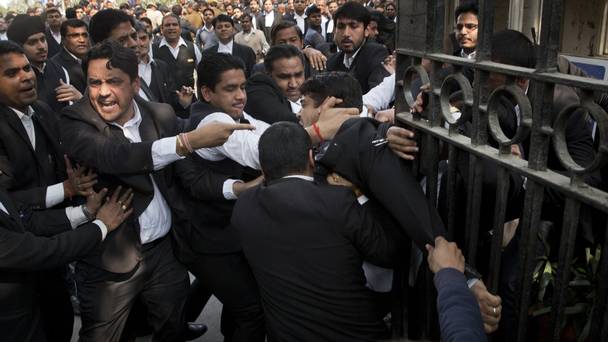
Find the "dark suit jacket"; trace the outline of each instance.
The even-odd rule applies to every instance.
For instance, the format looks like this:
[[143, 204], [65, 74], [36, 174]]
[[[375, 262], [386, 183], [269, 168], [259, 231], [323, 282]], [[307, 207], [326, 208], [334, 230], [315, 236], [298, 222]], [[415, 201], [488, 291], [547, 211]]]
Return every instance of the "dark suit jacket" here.
[[272, 78], [265, 73], [256, 73], [249, 78], [246, 88], [247, 92], [247, 102], [245, 108], [245, 112], [257, 119], [264, 121], [270, 124], [280, 121], [287, 121], [298, 122], [298, 119], [292, 111], [289, 100], [285, 97]]
[[[245, 74], [248, 79], [250, 75], [256, 62], [256, 58], [255, 53], [250, 47], [233, 42], [233, 46], [232, 55], [239, 58], [244, 62], [245, 66]], [[218, 52], [219, 45], [216, 44], [202, 51], [203, 59], [204, 59], [205, 54]]]
[[412, 175], [409, 164], [401, 159], [386, 145], [375, 147], [370, 142], [385, 136], [388, 126], [371, 119], [354, 118], [348, 120], [342, 125], [325, 151], [317, 156], [318, 173], [325, 173], [334, 171], [346, 178], [359, 188], [366, 196], [380, 204], [397, 222], [402, 229], [404, 234], [410, 238], [423, 250], [426, 243], [433, 243], [435, 236], [445, 234], [445, 228], [436, 210], [427, 199], [418, 182]]
[[267, 42], [271, 42], [271, 34], [272, 27], [279, 23], [283, 21], [283, 17], [275, 10], [273, 10], [274, 14], [274, 18], [271, 26], [266, 28], [265, 23], [265, 19], [266, 13], [262, 10], [258, 15], [256, 19], [258, 24], [258, 29], [264, 32]]
[[39, 127], [36, 136], [36, 146], [44, 146], [48, 152], [47, 156], [40, 155], [35, 152], [21, 121], [15, 112], [5, 105], [0, 105], [0, 187], [10, 192], [16, 199], [37, 209], [46, 208], [45, 199], [47, 186], [63, 181], [66, 177], [62, 146], [60, 145], [58, 121], [56, 116], [44, 103], [37, 101], [32, 106], [35, 112], [35, 125]]
[[172, 74], [169, 65], [163, 60], [157, 58], [153, 60], [152, 65], [151, 81], [149, 87], [155, 99], [152, 101], [170, 104], [173, 108], [175, 112], [179, 117], [186, 118], [189, 116], [189, 107], [183, 108], [179, 102], [179, 99], [176, 93], [177, 87], [174, 76]]
[[367, 341], [381, 338], [384, 330], [380, 315], [374, 311], [372, 292], [365, 286], [366, 282], [362, 268], [363, 260], [391, 268], [395, 251], [395, 242], [375, 219], [367, 207], [359, 204], [352, 190], [348, 188], [328, 185], [319, 185], [311, 181], [294, 178], [283, 178], [255, 188], [241, 195], [234, 208], [232, 222], [239, 232], [244, 253], [257, 281], [262, 299], [269, 337], [277, 341]]
[[381, 64], [388, 55], [388, 50], [383, 45], [368, 41], [361, 47], [349, 69], [343, 64], [344, 56], [343, 51], [332, 56], [327, 60], [327, 71], [339, 71], [348, 72], [352, 75], [359, 81], [361, 88], [363, 94], [367, 93], [370, 89], [381, 83], [384, 77], [388, 76], [388, 73]]
[[48, 46], [48, 52], [47, 56], [51, 57], [59, 53], [62, 48], [61, 44], [56, 41], [51, 32], [49, 28], [47, 28], [45, 32], [46, 39]]
[[87, 85], [81, 63], [69, 54], [66, 49], [62, 47], [58, 53], [54, 55], [51, 59], [52, 61], [66, 69], [68, 73], [70, 79], [69, 83], [82, 93], [84, 93]]
[[151, 150], [153, 142], [164, 137], [175, 136], [179, 131], [180, 127], [173, 111], [169, 105], [149, 102], [136, 96], [136, 102], [143, 118], [139, 128], [142, 143], [130, 143], [124, 136], [120, 129], [103, 121], [91, 106], [88, 97], [84, 97], [78, 102], [62, 111], [61, 124], [62, 139], [70, 157], [83, 164], [94, 169], [98, 174], [98, 189], [105, 187], [111, 191], [121, 184], [125, 188], [133, 188], [134, 196], [132, 206], [135, 212], [120, 228], [108, 235], [104, 242], [86, 262], [114, 273], [124, 273], [132, 271], [140, 261], [141, 247], [138, 218], [148, 206], [154, 195], [154, 190], [150, 177], [152, 176], [159, 190], [171, 208], [173, 228], [187, 223], [188, 215], [185, 211], [179, 190], [175, 187], [174, 167], [170, 165], [158, 171], [154, 171]]
[[[293, 13], [288, 13], [283, 16], [283, 21], [289, 21], [297, 24], [297, 22], [295, 18]], [[303, 30], [302, 34], [303, 34], [308, 30], [309, 26], [308, 20], [305, 20], [304, 32]]]
[[98, 225], [90, 224], [72, 230], [63, 210], [38, 211], [33, 214], [12, 201], [5, 191], [0, 191], [0, 201], [6, 207], [8, 214], [0, 210], [0, 329], [3, 341], [16, 342], [31, 341], [36, 342], [45, 340], [41, 327], [37, 301], [36, 284], [37, 275], [34, 271], [54, 268], [84, 256], [100, 244], [101, 234]]

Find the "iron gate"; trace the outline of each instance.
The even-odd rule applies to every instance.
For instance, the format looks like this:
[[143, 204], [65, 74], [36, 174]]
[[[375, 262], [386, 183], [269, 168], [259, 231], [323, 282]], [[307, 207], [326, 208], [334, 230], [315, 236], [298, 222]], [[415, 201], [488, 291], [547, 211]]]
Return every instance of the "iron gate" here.
[[[524, 203], [519, 226], [522, 235], [519, 256], [522, 262], [518, 270], [517, 305], [517, 341], [525, 341], [535, 260], [535, 243], [541, 218], [541, 210], [545, 189], [554, 189], [565, 196], [565, 207], [559, 245], [559, 257], [551, 308], [551, 335], [553, 340], [559, 340], [563, 321], [566, 293], [569, 281], [569, 266], [572, 260], [581, 207], [591, 207], [608, 214], [608, 193], [586, 185], [582, 180], [583, 176], [606, 165], [608, 158], [608, 114], [593, 102], [594, 92], [608, 92], [607, 82], [558, 73], [556, 69], [562, 22], [563, 2], [559, 0], [544, 0], [542, 10], [542, 26], [539, 52], [535, 69], [531, 69], [490, 62], [491, 40], [494, 24], [494, 0], [479, 1], [480, 9], [476, 60], [468, 60], [443, 53], [445, 25], [446, 0], [399, 0], [398, 4], [399, 20], [397, 39], [397, 68], [396, 103], [397, 123], [416, 130], [422, 152], [414, 166], [415, 172], [421, 172], [426, 178], [426, 192], [430, 201], [437, 206], [440, 150], [447, 145], [449, 165], [454, 165], [458, 154], [465, 153], [469, 163], [469, 175], [467, 189], [465, 247], [463, 251], [469, 263], [474, 263], [477, 253], [477, 244], [480, 232], [479, 212], [481, 205], [482, 177], [481, 160], [489, 161], [497, 166], [497, 187], [494, 212], [493, 234], [488, 268], [490, 272], [484, 275], [489, 291], [497, 293], [501, 260], [501, 250], [509, 174], [514, 173], [527, 178]], [[551, 117], [553, 93], [556, 83], [581, 89], [581, 100], [578, 106], [584, 107], [597, 123], [599, 130], [599, 145], [592, 165], [580, 166], [573, 161], [565, 146], [565, 123], [570, 111], [561, 112], [553, 124]], [[521, 110], [521, 120], [516, 135], [510, 138], [504, 135], [498, 122], [493, 95], [485, 85], [491, 71], [507, 75], [507, 89], [517, 100]], [[471, 111], [472, 133], [468, 136], [461, 135], [456, 128], [466, 116], [456, 120], [450, 116], [446, 87], [438, 72], [446, 64], [453, 66], [454, 73], [449, 78], [458, 84], [463, 93], [465, 106]], [[608, 281], [608, 253], [602, 253], [599, 282], [595, 308], [590, 318], [593, 322], [591, 331], [592, 341], [608, 341], [608, 313], [606, 309]], [[411, 91], [411, 80], [416, 77], [430, 83], [429, 104], [422, 116], [408, 113], [414, 101]], [[448, 167], [447, 174], [448, 212], [447, 227], [449, 237], [454, 235], [456, 211], [455, 172], [453, 167]], [[409, 328], [407, 310], [394, 310], [393, 315], [393, 337], [405, 337]], [[510, 156], [510, 146], [520, 142], [529, 135], [532, 147], [526, 161]], [[515, 77], [525, 77], [535, 82], [535, 102], [530, 103], [524, 92], [513, 85]], [[567, 176], [547, 169], [547, 152], [554, 148], [567, 172]], [[432, 301], [428, 299], [425, 313], [423, 338], [430, 338]], [[472, 86], [462, 74], [462, 67], [473, 68], [475, 81]], [[498, 149], [488, 146], [488, 130], [498, 142]], [[432, 284], [427, 276], [425, 297], [432, 299]], [[428, 74], [421, 64], [423, 58], [431, 61], [431, 70]], [[604, 242], [603, 251], [608, 252], [608, 238]], [[402, 272], [401, 283], [406, 283]]]

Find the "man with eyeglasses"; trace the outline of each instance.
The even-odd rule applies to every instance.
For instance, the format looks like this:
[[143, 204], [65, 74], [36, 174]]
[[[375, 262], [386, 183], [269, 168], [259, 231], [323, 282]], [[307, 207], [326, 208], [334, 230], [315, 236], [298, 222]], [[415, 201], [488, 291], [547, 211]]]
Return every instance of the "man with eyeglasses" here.
[[455, 55], [471, 59], [475, 58], [475, 51], [477, 43], [478, 25], [478, 3], [475, 1], [461, 3], [455, 10], [456, 25], [454, 33], [459, 46], [459, 50], [455, 51]]

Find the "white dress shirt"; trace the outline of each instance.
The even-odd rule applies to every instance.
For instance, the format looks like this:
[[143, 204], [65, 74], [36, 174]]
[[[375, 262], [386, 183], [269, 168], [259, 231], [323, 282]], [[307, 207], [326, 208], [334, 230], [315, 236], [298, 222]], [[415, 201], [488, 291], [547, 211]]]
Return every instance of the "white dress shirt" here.
[[358, 49], [349, 57], [348, 57], [345, 52], [343, 62], [347, 69], [350, 69], [355, 58], [358, 53], [363, 46], [366, 42], [364, 41]]
[[150, 58], [147, 63], [141, 62], [141, 60], [138, 64], [138, 74], [141, 79], [149, 86], [151, 82], [152, 66], [153, 60], [154, 59]]
[[382, 82], [378, 85], [367, 92], [363, 97], [363, 104], [371, 107], [377, 112], [388, 108], [390, 104], [395, 98], [395, 73], [384, 78]]
[[[180, 47], [183, 46], [187, 47], [187, 45], [185, 41], [181, 36], [179, 39], [178, 44], [174, 47], [173, 47], [169, 44], [168, 43], [164, 37], [163, 37], [160, 42], [159, 44], [159, 48], [163, 46], [167, 46], [172, 55], [175, 59], [177, 59], [179, 52]], [[197, 66], [202, 57], [201, 53], [197, 46], [195, 44], [194, 49]]]
[[304, 34], [305, 32], [305, 24], [306, 16], [305, 14], [299, 15], [298, 14], [294, 12], [293, 16], [295, 20], [297, 25]]
[[234, 40], [232, 39], [228, 44], [224, 44], [220, 42], [218, 42], [218, 53], [226, 53], [232, 55], [233, 47]]
[[265, 17], [265, 24], [264, 22], [265, 27], [272, 27], [274, 20], [274, 11], [270, 11], [272, 12], [266, 13], [265, 14], [264, 19]]
[[299, 100], [295, 102], [290, 100], [288, 100], [291, 108], [292, 113], [297, 114], [299, 113], [302, 107], [300, 98]]
[[[166, 201], [157, 186], [151, 174], [150, 179], [152, 183], [154, 191], [153, 197], [147, 208], [143, 212], [138, 219], [140, 226], [140, 238], [142, 244], [151, 242], [166, 235], [169, 231], [171, 227], [171, 211]], [[171, 163], [175, 161], [183, 158], [176, 153], [176, 137], [169, 137], [157, 140], [153, 143], [151, 148], [154, 170], [159, 170]], [[142, 142], [139, 129], [142, 119], [140, 111], [136, 103], [133, 100], [134, 112], [134, 116], [122, 126], [116, 123], [110, 123], [113, 125], [121, 128], [125, 137], [132, 143], [137, 143]]]
[[[255, 169], [260, 170], [258, 147], [259, 138], [270, 125], [265, 122], [257, 120], [243, 112], [243, 117], [249, 121], [256, 128], [253, 131], [243, 130], [234, 131], [223, 145], [215, 147], [199, 149], [195, 151], [201, 158], [211, 161], [218, 161], [228, 158], [244, 166], [247, 166]], [[235, 123], [234, 119], [226, 113], [216, 112], [206, 116], [198, 125], [197, 128], [215, 121], [229, 123]], [[224, 182], [222, 191], [225, 198], [231, 200], [237, 198], [232, 189], [234, 183], [241, 180], [230, 179]]]
[[328, 30], [327, 25], [329, 24], [327, 24], [329, 20], [325, 15], [321, 15], [321, 34], [324, 40], [326, 40]]
[[0, 33], [0, 40], [8, 40], [7, 34], [5, 31], [4, 33]]
[[52, 36], [58, 44], [61, 44], [62, 39], [60, 31], [56, 32], [53, 32], [51, 29], [50, 31]]

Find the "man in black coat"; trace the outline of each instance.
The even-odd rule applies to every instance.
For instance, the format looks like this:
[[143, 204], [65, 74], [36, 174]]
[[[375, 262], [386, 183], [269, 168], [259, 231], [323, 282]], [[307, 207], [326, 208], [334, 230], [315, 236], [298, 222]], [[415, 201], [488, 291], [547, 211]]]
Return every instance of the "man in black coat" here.
[[273, 125], [264, 132], [259, 141], [260, 162], [265, 179], [265, 184], [244, 193], [236, 202], [231, 222], [240, 234], [243, 251], [252, 269], [260, 290], [270, 340], [281, 341], [368, 341], [385, 337], [386, 328], [382, 321], [383, 314], [376, 309], [372, 292], [367, 286], [362, 266], [363, 260], [388, 267], [392, 265], [396, 249], [396, 241], [374, 217], [369, 207], [348, 187], [316, 184], [313, 179], [314, 163], [310, 138], [302, 127], [295, 123], [281, 122]]
[[[10, 41], [1, 41], [0, 47], [0, 187], [10, 192], [19, 201], [36, 209], [41, 209], [55, 207], [78, 195], [87, 195], [87, 191], [94, 181], [94, 176], [82, 174], [82, 169], [75, 171], [64, 162], [63, 148], [60, 143], [57, 115], [45, 104], [37, 99], [34, 71], [20, 46]], [[58, 269], [40, 274], [40, 296], [43, 320], [48, 338], [59, 341], [69, 341], [72, 333], [73, 313], [68, 291], [65, 285], [65, 265]], [[76, 207], [76, 212], [80, 215], [86, 214]]]
[[388, 50], [384, 46], [367, 40], [368, 33], [366, 29], [371, 19], [369, 11], [362, 5], [354, 1], [350, 1], [341, 7], [336, 11], [334, 19], [336, 23], [334, 40], [340, 49], [340, 52], [330, 57], [327, 62], [327, 71], [344, 71], [353, 75], [360, 83], [362, 92], [366, 93], [375, 86], [381, 83], [384, 78], [389, 75], [382, 64], [384, 60], [388, 55]]
[[233, 38], [235, 34], [234, 27], [234, 22], [232, 18], [223, 14], [219, 14], [213, 21], [214, 30], [218, 38], [219, 42], [203, 51], [203, 59], [206, 54], [215, 53], [226, 53], [235, 56], [242, 60], [245, 66], [245, 72], [247, 79], [251, 73], [256, 62], [255, 52], [250, 47], [236, 43]]
[[[130, 202], [130, 192], [125, 192], [120, 199], [117, 192], [100, 208], [94, 221], [77, 228], [64, 210], [32, 211], [27, 207], [13, 201], [5, 191], [0, 190], [0, 329], [3, 335], [3, 341], [12, 342], [34, 342], [57, 341], [56, 336], [46, 334], [42, 327], [45, 323], [40, 311], [40, 301], [37, 290], [37, 279], [39, 271], [55, 268], [85, 256], [98, 247], [108, 234], [115, 230], [132, 211], [128, 209]], [[98, 204], [103, 201], [107, 191], [103, 190], [96, 195]]]
[[51, 7], [46, 9], [44, 13], [44, 18], [48, 27], [45, 32], [45, 34], [48, 46], [49, 57], [51, 57], [58, 53], [61, 49], [61, 44], [63, 38], [60, 33], [60, 29], [62, 22], [62, 15], [58, 7]]
[[181, 199], [181, 194], [175, 183], [175, 171], [172, 165], [194, 149], [222, 144], [235, 128], [249, 128], [249, 125], [216, 124], [177, 136], [181, 128], [170, 106], [146, 101], [138, 97], [139, 79], [137, 72], [137, 57], [134, 50], [123, 47], [112, 41], [105, 41], [92, 49], [87, 57], [88, 96], [62, 111], [61, 127], [62, 137], [70, 156], [79, 162], [95, 169], [99, 174], [99, 185], [112, 189], [122, 185], [133, 189], [133, 218], [125, 223], [122, 229], [110, 235], [102, 247], [97, 249], [77, 267], [84, 276], [79, 280], [82, 326], [80, 337], [82, 341], [118, 341], [135, 298], [139, 296], [149, 311], [149, 322], [154, 330], [154, 338], [160, 341], [178, 341], [183, 339], [185, 325], [183, 308], [189, 284], [186, 269], [175, 259], [169, 235], [173, 227], [189, 226], [189, 214]]
[[86, 86], [86, 82], [82, 68], [82, 61], [90, 48], [90, 43], [88, 30], [85, 22], [78, 19], [68, 19], [61, 24], [62, 47], [58, 53], [52, 56], [51, 60], [62, 67], [67, 71], [69, 78], [69, 83], [75, 87], [80, 93], [84, 93]]
[[45, 36], [45, 27], [41, 18], [22, 15], [17, 15], [9, 27], [7, 34], [9, 39], [21, 45], [36, 74], [36, 83], [38, 98], [49, 106], [56, 112], [70, 103], [82, 97], [82, 94], [73, 86], [69, 84], [67, 72], [59, 65], [48, 58], [49, 54], [47, 40]]
[[304, 58], [300, 50], [291, 45], [286, 44], [274, 46], [270, 49], [264, 60], [265, 72], [257, 73], [249, 78], [246, 89], [248, 100], [244, 110], [255, 118], [270, 124], [280, 121], [299, 121], [296, 115], [300, 109], [300, 93], [299, 89], [304, 80]]

